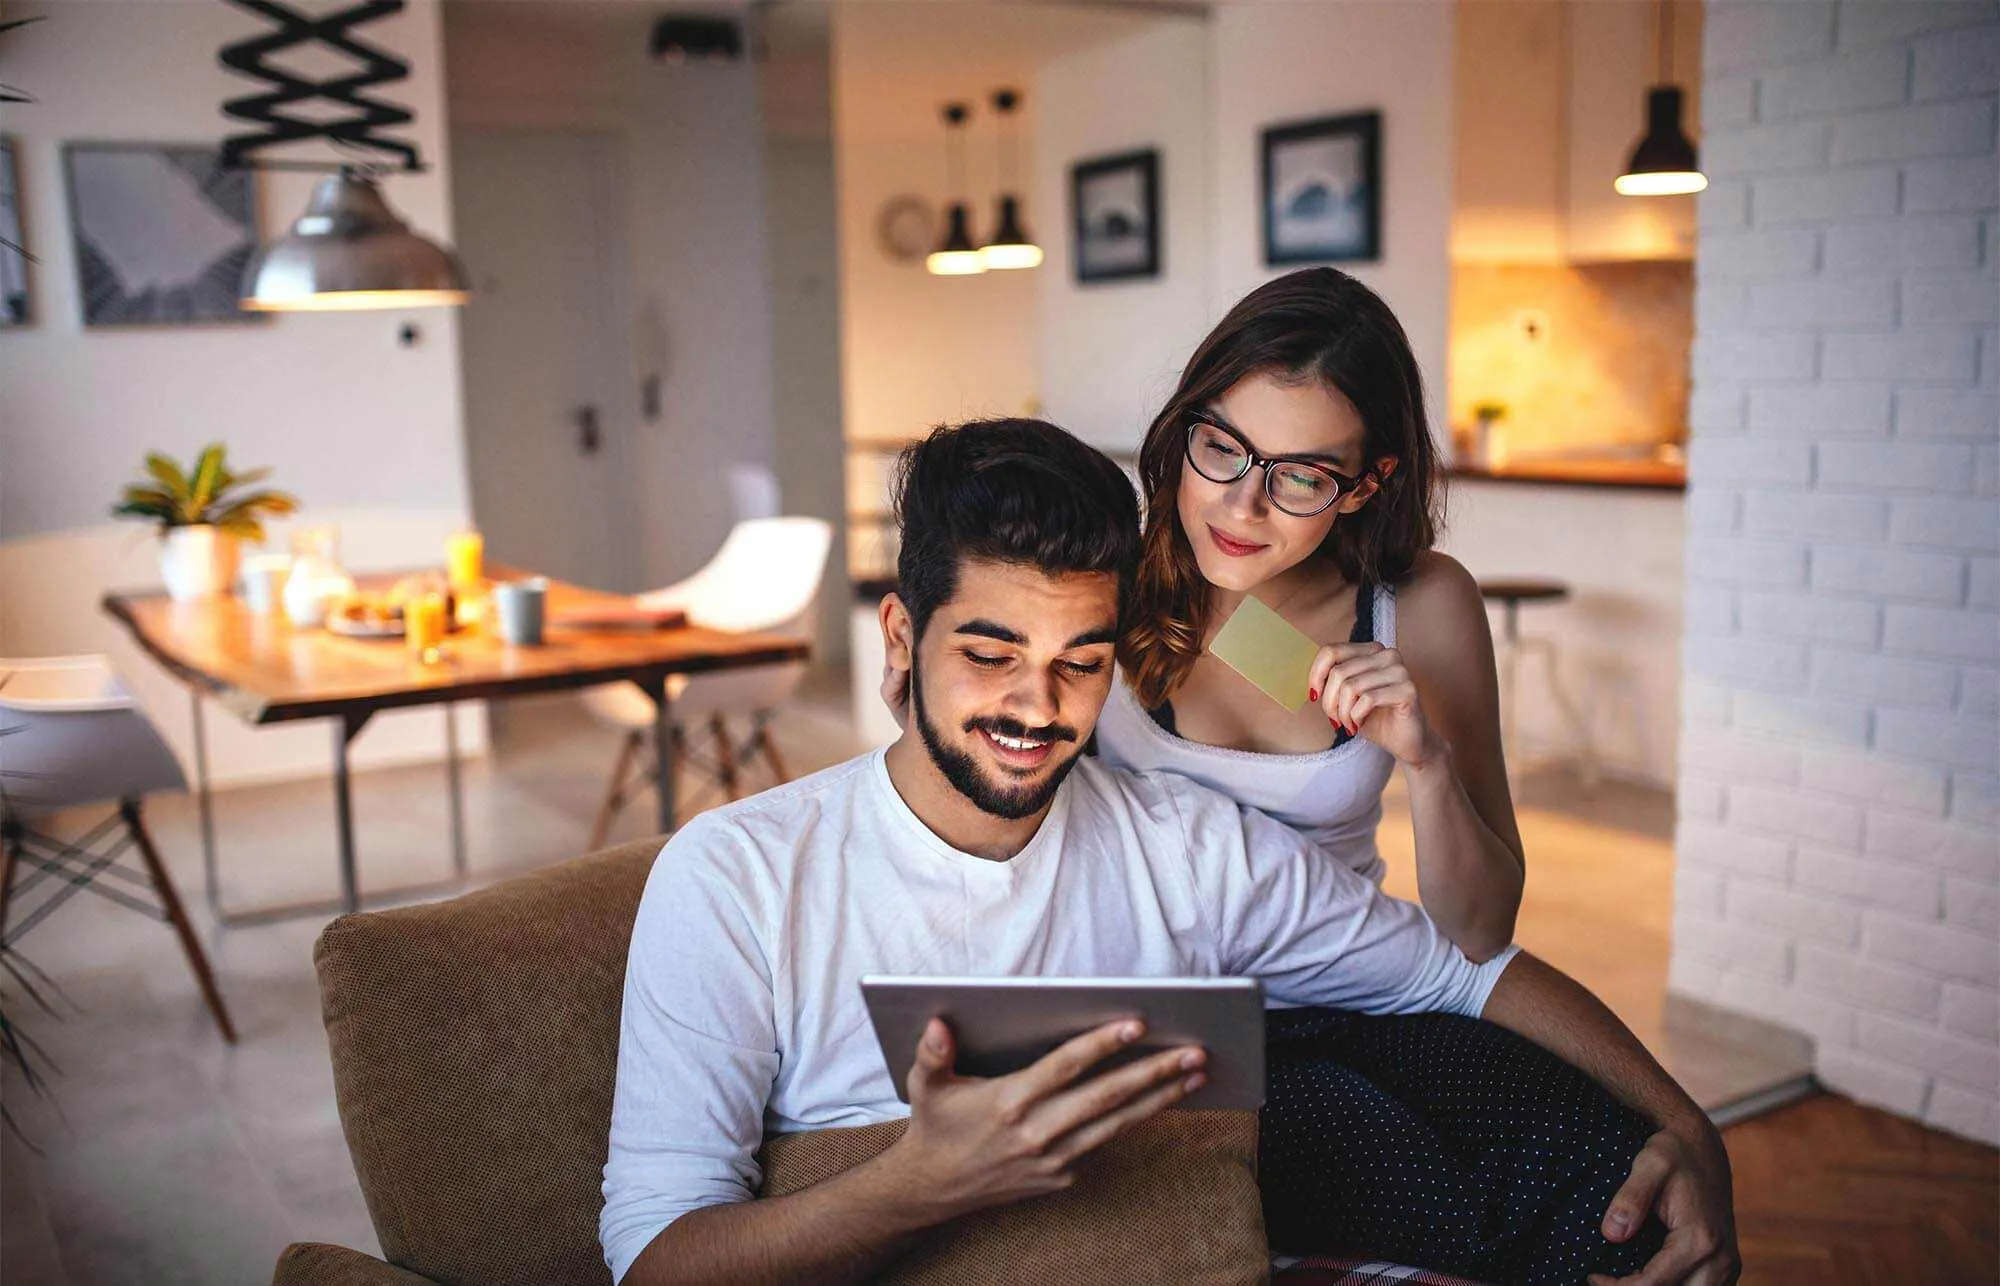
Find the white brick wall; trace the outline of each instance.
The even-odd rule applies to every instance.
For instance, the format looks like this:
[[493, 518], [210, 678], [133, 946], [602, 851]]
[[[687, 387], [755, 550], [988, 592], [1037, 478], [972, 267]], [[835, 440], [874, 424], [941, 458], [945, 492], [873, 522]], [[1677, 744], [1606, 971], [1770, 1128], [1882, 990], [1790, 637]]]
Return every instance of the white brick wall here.
[[1703, 161], [1713, 187], [1701, 207], [1691, 411], [1688, 578], [1673, 989], [1805, 1031], [1817, 1041], [1817, 1074], [1832, 1087], [1939, 1127], [2000, 1145], [2000, 262], [2000, 0], [1711, 0], [1706, 28]]

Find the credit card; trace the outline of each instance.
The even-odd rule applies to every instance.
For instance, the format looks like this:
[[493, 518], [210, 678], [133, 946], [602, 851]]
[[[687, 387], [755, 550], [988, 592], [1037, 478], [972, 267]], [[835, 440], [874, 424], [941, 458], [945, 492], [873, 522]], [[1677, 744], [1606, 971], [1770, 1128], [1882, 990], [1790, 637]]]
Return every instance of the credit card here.
[[1295, 713], [1307, 703], [1309, 670], [1321, 646], [1255, 597], [1246, 596], [1210, 642], [1209, 651], [1283, 707]]

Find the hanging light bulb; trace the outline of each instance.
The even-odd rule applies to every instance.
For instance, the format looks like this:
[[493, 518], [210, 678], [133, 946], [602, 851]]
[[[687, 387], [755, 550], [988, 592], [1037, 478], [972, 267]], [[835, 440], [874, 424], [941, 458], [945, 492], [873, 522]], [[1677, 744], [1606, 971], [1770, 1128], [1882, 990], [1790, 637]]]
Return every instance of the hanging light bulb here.
[[1043, 252], [1021, 224], [1019, 199], [1013, 192], [1016, 160], [1013, 115], [1021, 100], [1018, 91], [1003, 89], [993, 93], [993, 105], [1001, 121], [1000, 150], [1002, 193], [998, 201], [999, 217], [994, 236], [979, 251], [982, 263], [987, 269], [1002, 270], [1035, 268], [1043, 261]]
[[1661, 83], [1649, 88], [1647, 102], [1648, 129], [1633, 151], [1624, 172], [1613, 181], [1617, 193], [1630, 196], [1691, 194], [1706, 189], [1707, 179], [1699, 170], [1697, 149], [1682, 127], [1683, 90], [1671, 83], [1672, 0], [1661, 0], [1656, 36]]
[[318, 182], [306, 209], [287, 234], [260, 249], [245, 268], [240, 307], [255, 311], [350, 311], [464, 304], [470, 291], [464, 268], [451, 252], [414, 232], [386, 203], [374, 178], [359, 168], [349, 167]]
[[[945, 235], [938, 247], [926, 257], [926, 269], [934, 275], [972, 275], [983, 273], [987, 267], [974, 243], [970, 232], [968, 207], [962, 199], [953, 199], [948, 209]], [[953, 198], [962, 195], [963, 188], [961, 128], [969, 116], [969, 110], [964, 103], [949, 103], [943, 109], [946, 131], [947, 185]]]

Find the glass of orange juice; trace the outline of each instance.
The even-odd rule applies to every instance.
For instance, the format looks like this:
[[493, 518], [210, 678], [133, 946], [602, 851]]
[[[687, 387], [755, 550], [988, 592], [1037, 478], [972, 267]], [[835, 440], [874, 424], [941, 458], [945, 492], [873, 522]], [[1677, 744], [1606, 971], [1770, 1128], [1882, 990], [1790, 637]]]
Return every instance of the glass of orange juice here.
[[446, 541], [447, 573], [450, 586], [462, 593], [478, 586], [483, 581], [483, 536], [479, 531], [469, 530], [452, 534]]
[[404, 618], [407, 647], [412, 655], [426, 664], [435, 663], [440, 659], [442, 646], [447, 630], [447, 607], [445, 594], [435, 591], [426, 591], [412, 596], [404, 605]]

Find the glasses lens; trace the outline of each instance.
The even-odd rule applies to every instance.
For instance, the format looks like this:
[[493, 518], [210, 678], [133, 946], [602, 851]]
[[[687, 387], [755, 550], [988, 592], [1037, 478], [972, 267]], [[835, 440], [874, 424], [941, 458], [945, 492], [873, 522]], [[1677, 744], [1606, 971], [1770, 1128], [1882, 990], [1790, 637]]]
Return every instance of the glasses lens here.
[[1325, 509], [1338, 498], [1340, 487], [1338, 480], [1329, 473], [1309, 465], [1287, 462], [1275, 462], [1267, 467], [1267, 489], [1273, 503], [1280, 510], [1298, 516], [1311, 516]]
[[1217, 426], [1196, 420], [1191, 427], [1188, 448], [1189, 460], [1203, 477], [1215, 482], [1232, 482], [1243, 476], [1249, 466], [1249, 457], [1241, 444]]

